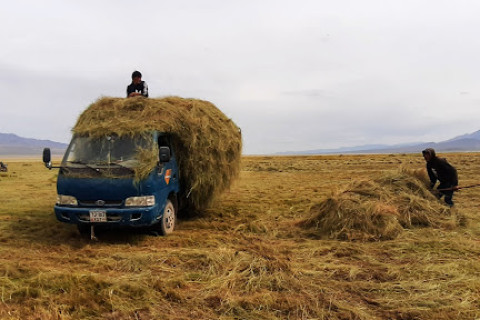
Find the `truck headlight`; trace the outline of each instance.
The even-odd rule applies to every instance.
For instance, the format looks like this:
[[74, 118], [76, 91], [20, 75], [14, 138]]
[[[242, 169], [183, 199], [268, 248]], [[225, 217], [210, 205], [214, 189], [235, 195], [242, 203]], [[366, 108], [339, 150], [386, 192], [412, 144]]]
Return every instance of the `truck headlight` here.
[[59, 205], [77, 206], [78, 204], [77, 200], [75, 197], [67, 195], [59, 195], [61, 194], [57, 195], [57, 200], [56, 204]]
[[154, 206], [155, 204], [155, 198], [152, 194], [148, 196], [130, 197], [125, 200], [125, 206], [129, 207], [136, 206], [141, 207], [150, 206]]

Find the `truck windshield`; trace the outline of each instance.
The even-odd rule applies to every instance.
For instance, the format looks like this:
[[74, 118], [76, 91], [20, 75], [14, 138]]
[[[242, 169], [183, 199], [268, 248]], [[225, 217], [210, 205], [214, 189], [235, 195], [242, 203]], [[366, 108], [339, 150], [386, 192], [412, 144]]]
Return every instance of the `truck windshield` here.
[[139, 165], [138, 156], [139, 151], [143, 149], [151, 149], [152, 139], [147, 137], [139, 136], [124, 136], [120, 137], [113, 135], [98, 138], [94, 138], [79, 136], [74, 136], [67, 150], [62, 162], [62, 166], [68, 168], [80, 168], [93, 169], [93, 171], [101, 172], [97, 169], [111, 168], [126, 169], [130, 171]]

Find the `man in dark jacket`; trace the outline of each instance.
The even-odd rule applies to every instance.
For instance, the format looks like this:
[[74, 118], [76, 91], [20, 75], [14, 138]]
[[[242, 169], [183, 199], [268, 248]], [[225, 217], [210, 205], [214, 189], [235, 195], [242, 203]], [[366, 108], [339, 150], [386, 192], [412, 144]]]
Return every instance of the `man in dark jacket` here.
[[444, 202], [450, 206], [453, 206], [454, 204], [452, 200], [454, 190], [458, 187], [458, 178], [456, 169], [448, 163], [446, 159], [437, 157], [434, 149], [428, 148], [422, 151], [423, 156], [427, 163], [426, 164], [427, 170], [431, 183], [430, 187], [433, 189], [438, 179], [441, 182], [437, 188], [440, 191], [439, 198], [445, 195]]
[[142, 81], [142, 74], [138, 71], [134, 71], [132, 74], [132, 83], [128, 86], [127, 87], [127, 97], [133, 97], [143, 95], [144, 97], [148, 97], [148, 87], [145, 81]]

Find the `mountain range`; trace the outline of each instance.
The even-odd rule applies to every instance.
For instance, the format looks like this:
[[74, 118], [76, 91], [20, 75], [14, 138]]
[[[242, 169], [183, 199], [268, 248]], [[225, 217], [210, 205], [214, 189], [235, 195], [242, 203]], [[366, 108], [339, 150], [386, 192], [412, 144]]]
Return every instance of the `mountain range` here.
[[455, 152], [480, 151], [480, 130], [476, 131], [476, 132], [465, 134], [440, 142], [416, 142], [392, 145], [381, 145], [377, 144], [331, 149], [320, 149], [300, 151], [289, 151], [276, 153], [280, 155], [292, 155], [296, 154], [301, 155], [324, 154], [338, 154], [347, 153], [362, 154], [393, 153], [415, 153], [420, 152], [426, 148], [433, 148], [439, 152]]
[[47, 147], [51, 149], [52, 154], [59, 155], [63, 154], [66, 149], [68, 145], [64, 143], [57, 142], [49, 140], [41, 140], [21, 137], [15, 134], [9, 133], [0, 133], [0, 156], [10, 155], [9, 156], [15, 155], [22, 156], [37, 156], [41, 158], [43, 148]]
[[[430, 147], [439, 152], [457, 152], [480, 151], [480, 130], [475, 132], [458, 136], [451, 139], [439, 142], [418, 142], [392, 145], [376, 144], [330, 149], [320, 149], [300, 151], [288, 151], [275, 153], [279, 155], [301, 155], [324, 154], [346, 154], [350, 153], [361, 154], [388, 153], [417, 153], [426, 148]], [[30, 138], [24, 138], [12, 133], [0, 133], [0, 156], [10, 155], [33, 156], [41, 156], [43, 148], [47, 147], [51, 149], [52, 154], [62, 155], [67, 148], [68, 144], [47, 140], [42, 140]]]

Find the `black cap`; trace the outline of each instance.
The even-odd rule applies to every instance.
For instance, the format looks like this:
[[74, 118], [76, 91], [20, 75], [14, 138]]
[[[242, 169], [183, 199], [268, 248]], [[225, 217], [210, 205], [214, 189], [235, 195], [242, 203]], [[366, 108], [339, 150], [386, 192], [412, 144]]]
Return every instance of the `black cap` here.
[[132, 74], [132, 79], [138, 77], [140, 77], [141, 79], [142, 75], [139, 71], [134, 71]]

